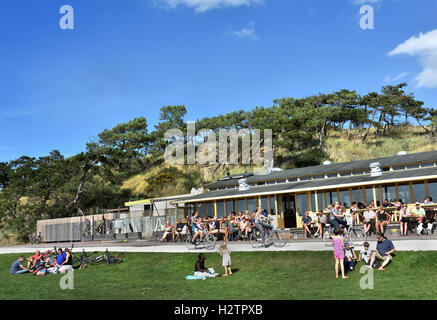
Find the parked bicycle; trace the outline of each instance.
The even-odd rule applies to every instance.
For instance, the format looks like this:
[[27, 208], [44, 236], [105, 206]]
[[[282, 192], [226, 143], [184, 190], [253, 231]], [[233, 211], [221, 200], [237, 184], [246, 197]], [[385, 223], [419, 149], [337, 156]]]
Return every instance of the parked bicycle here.
[[[80, 256], [73, 256], [73, 268], [81, 266], [83, 263], [87, 264], [91, 264], [91, 259], [95, 259], [95, 256], [88, 254], [84, 248]], [[93, 252], [94, 255], [98, 253], [97, 252]]]
[[188, 249], [191, 250], [195, 249], [203, 244], [203, 245], [207, 250], [211, 250], [215, 249], [217, 240], [216, 236], [208, 232], [204, 226], [202, 230], [203, 232], [202, 237], [198, 236], [193, 244], [192, 240], [193, 236], [194, 236], [192, 232], [189, 233], [186, 238], [185, 242]]
[[107, 248], [106, 247], [106, 251], [102, 254], [96, 257], [88, 257], [87, 259], [88, 263], [93, 265], [96, 264], [101, 263], [105, 263], [110, 266], [115, 265], [116, 265], [122, 262], [122, 260], [121, 256], [123, 256], [123, 254], [117, 254], [114, 256], [110, 255], [110, 254]]
[[249, 237], [250, 242], [253, 248], [258, 248], [264, 246], [268, 246], [272, 244], [277, 247], [284, 247], [288, 241], [288, 237], [286, 232], [284, 230], [278, 229], [271, 223], [272, 219], [269, 220], [270, 223], [268, 227], [264, 227], [264, 235], [265, 241], [263, 242], [262, 236], [260, 231], [255, 228], [251, 233]]
[[[362, 246], [367, 240], [367, 233], [365, 232], [363, 227], [354, 225], [353, 224], [347, 226], [346, 234], [344, 234], [344, 229], [340, 227], [341, 233], [347, 241], [353, 246]], [[331, 224], [327, 223], [325, 226], [325, 229], [323, 233], [323, 238], [325, 246], [329, 247], [333, 247], [333, 235], [334, 229]]]

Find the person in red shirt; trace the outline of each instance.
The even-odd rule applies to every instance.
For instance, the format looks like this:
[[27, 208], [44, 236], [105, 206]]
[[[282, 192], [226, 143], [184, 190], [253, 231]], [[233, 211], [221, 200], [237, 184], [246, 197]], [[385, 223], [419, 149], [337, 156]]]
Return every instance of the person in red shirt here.
[[43, 260], [43, 256], [38, 249], [37, 251], [36, 249], [35, 255], [31, 256], [32, 257], [27, 258], [28, 264], [27, 263], [27, 268], [30, 269], [34, 267], [35, 267], [36, 263]]

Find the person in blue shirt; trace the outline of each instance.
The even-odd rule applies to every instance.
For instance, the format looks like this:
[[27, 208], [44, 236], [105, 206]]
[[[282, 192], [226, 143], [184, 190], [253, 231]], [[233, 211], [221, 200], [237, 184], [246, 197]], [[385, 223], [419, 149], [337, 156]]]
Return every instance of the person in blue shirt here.
[[372, 269], [374, 263], [376, 259], [384, 261], [383, 262], [383, 264], [377, 269], [383, 271], [386, 265], [392, 260], [392, 256], [391, 255], [395, 250], [394, 246], [391, 240], [387, 239], [382, 233], [378, 232], [376, 236], [378, 240], [376, 250], [372, 255], [371, 260], [369, 265], [369, 269]]
[[24, 256], [19, 256], [19, 258], [15, 261], [12, 264], [10, 270], [10, 274], [21, 274], [29, 272], [29, 270], [21, 264], [24, 260], [25, 259]]
[[61, 266], [65, 260], [66, 258], [66, 253], [60, 248], [59, 247], [57, 256], [56, 261], [57, 265]]
[[309, 228], [311, 227], [312, 219], [309, 215], [309, 213], [310, 212], [306, 211], [304, 216], [302, 217], [302, 221], [304, 229], [305, 235], [305, 239], [307, 239], [307, 233], [311, 238], [311, 230]]

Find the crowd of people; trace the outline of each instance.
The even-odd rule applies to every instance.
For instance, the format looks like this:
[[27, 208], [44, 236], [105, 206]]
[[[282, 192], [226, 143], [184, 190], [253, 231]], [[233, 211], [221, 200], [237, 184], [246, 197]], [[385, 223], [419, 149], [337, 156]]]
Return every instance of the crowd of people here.
[[334, 249], [335, 269], [336, 278], [338, 278], [340, 273], [341, 273], [342, 278], [347, 278], [346, 274], [354, 270], [357, 264], [362, 261], [369, 269], [376, 268], [381, 271], [385, 270], [385, 267], [391, 262], [394, 255], [395, 249], [393, 242], [386, 237], [383, 233], [379, 232], [376, 233], [377, 242], [376, 249], [372, 253], [368, 242], [364, 243], [357, 260], [357, 257], [353, 247], [351, 247], [350, 243], [346, 242], [341, 234], [341, 230], [338, 228], [334, 229], [333, 245]]
[[165, 226], [162, 237], [160, 242], [171, 241], [175, 242], [179, 240], [184, 241], [188, 235], [193, 243], [200, 240], [204, 235], [205, 232], [215, 235], [218, 240], [223, 240], [224, 242], [242, 240], [248, 239], [250, 234], [254, 229], [259, 230], [264, 241], [265, 239], [265, 228], [270, 227], [267, 211], [261, 208], [257, 208], [251, 213], [247, 210], [244, 212], [240, 211], [237, 215], [233, 210], [228, 217], [217, 218], [211, 216], [204, 219], [200, 217], [198, 211], [191, 217], [186, 217], [182, 222], [181, 218], [177, 220], [176, 226], [172, 225], [168, 220]]
[[[60, 273], [65, 273], [73, 269], [73, 258], [72, 254], [68, 248], [63, 249], [58, 247], [56, 257], [52, 256], [50, 251], [42, 253], [38, 250], [36, 250], [35, 254], [26, 259], [23, 255], [19, 255], [18, 259], [13, 262], [10, 269], [10, 274], [17, 274], [32, 273], [35, 275], [40, 275]], [[22, 263], [25, 263], [25, 259], [27, 262], [26, 266]]]
[[[375, 206], [373, 201], [368, 205], [363, 202], [358, 203], [353, 201], [350, 207], [337, 201], [333, 204], [328, 206], [325, 210], [321, 210], [317, 213], [306, 211], [302, 219], [302, 223], [306, 239], [309, 237], [322, 237], [324, 229], [328, 223], [334, 228], [346, 229], [357, 222], [358, 220], [363, 224], [364, 230], [367, 234], [374, 233], [380, 233], [385, 234], [388, 223], [397, 221], [400, 226], [400, 236], [406, 236], [409, 228], [409, 224], [412, 224], [416, 229], [417, 234], [421, 234], [424, 229], [429, 234], [431, 234], [435, 217], [434, 210], [425, 210], [418, 201], [416, 202], [414, 208], [410, 209], [407, 204], [403, 203], [400, 199], [396, 201], [388, 201], [387, 199], [383, 202], [383, 206], [378, 204]], [[433, 204], [432, 197], [426, 197], [422, 204]], [[389, 207], [394, 208], [398, 215], [398, 219], [395, 219], [395, 214], [390, 214]]]

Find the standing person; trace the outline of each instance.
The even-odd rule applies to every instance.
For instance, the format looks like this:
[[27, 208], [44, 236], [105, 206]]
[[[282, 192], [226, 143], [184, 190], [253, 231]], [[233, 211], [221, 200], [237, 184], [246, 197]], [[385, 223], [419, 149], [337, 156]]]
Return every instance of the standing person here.
[[403, 204], [401, 208], [399, 213], [400, 223], [400, 230], [401, 236], [405, 236], [407, 235], [408, 225], [408, 217], [410, 214], [410, 209], [407, 204]]
[[231, 256], [230, 258], [231, 251], [227, 248], [227, 244], [225, 243], [223, 243], [220, 247], [220, 254], [222, 257], [222, 265], [225, 269], [225, 273], [223, 276], [233, 275], [232, 274], [231, 267]]
[[25, 258], [21, 254], [17, 260], [12, 263], [10, 270], [10, 274], [21, 274], [29, 272], [29, 269], [28, 269], [22, 265], [23, 262]]
[[333, 242], [334, 252], [335, 266], [336, 278], [338, 278], [338, 266], [340, 265], [342, 276], [342, 278], [348, 278], [345, 276], [344, 263], [344, 257], [345, 259], [344, 250], [344, 240], [342, 236], [340, 234], [340, 230], [338, 227], [334, 229], [334, 233]]
[[392, 258], [391, 254], [395, 251], [395, 248], [391, 240], [387, 239], [382, 233], [377, 233], [376, 236], [378, 240], [376, 250], [372, 255], [369, 267], [371, 270], [373, 267], [373, 265], [376, 259], [381, 260], [383, 260], [383, 264], [377, 269], [383, 271], [386, 265], [390, 262]]

